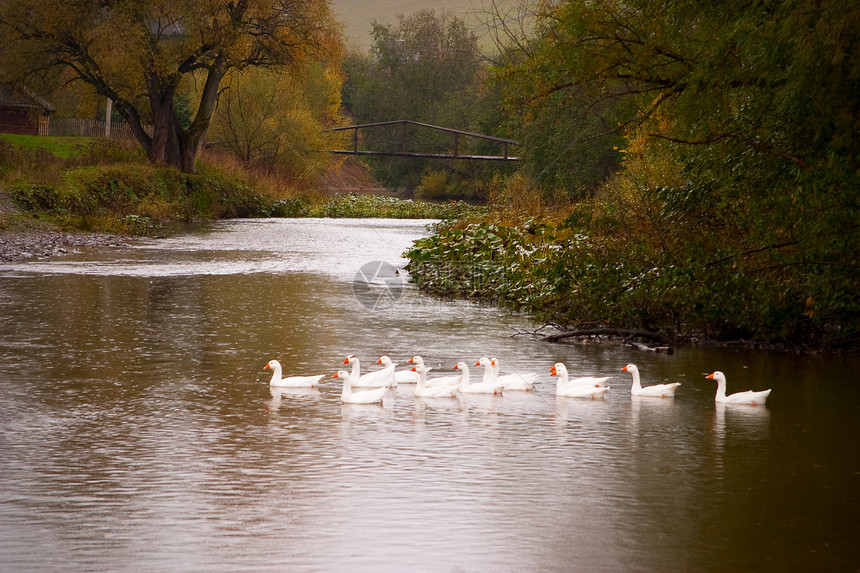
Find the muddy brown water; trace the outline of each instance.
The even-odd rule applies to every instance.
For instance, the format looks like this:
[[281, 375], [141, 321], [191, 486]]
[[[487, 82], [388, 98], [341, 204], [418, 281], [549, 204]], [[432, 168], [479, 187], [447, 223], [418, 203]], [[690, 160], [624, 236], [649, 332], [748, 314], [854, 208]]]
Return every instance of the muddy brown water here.
[[[426, 221], [304, 219], [221, 222], [185, 236], [130, 245], [85, 247], [65, 257], [0, 265], [0, 570], [9, 571], [858, 571], [857, 524], [860, 490], [858, 360], [850, 358], [680, 347], [671, 357], [616, 345], [550, 344], [515, 332], [535, 328], [526, 317], [502, 309], [425, 297], [405, 282], [400, 255], [414, 239], [427, 234]], [[452, 399], [416, 399], [408, 386], [389, 391], [382, 406], [342, 406], [339, 381], [330, 379], [348, 353], [358, 354], [367, 370], [382, 353], [401, 363], [419, 353], [437, 374], [450, 374], [455, 363], [494, 354], [505, 372], [538, 372], [537, 392]], [[573, 374], [611, 374], [612, 386], [605, 400], [557, 399], [548, 369], [556, 360], [565, 362]], [[727, 374], [729, 391], [774, 388], [765, 408], [716, 408], [713, 382], [703, 377], [717, 368]], [[271, 393], [263, 366], [276, 357], [290, 374], [326, 373], [320, 390]], [[681, 381], [675, 400], [632, 400], [624, 364], [638, 363], [645, 383]]]

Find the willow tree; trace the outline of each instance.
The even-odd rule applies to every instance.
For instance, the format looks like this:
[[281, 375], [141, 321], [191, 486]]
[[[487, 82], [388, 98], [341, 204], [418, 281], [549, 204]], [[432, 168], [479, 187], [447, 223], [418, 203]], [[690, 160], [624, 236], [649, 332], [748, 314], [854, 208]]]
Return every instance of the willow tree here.
[[[65, 79], [85, 81], [99, 94], [111, 100], [152, 162], [191, 172], [215, 110], [222, 81], [232, 71], [253, 67], [290, 68], [323, 55], [339, 42], [339, 32], [326, 0], [67, 0], [61, 1], [20, 0], [0, 3], [0, 35], [5, 74], [21, 77], [57, 69]], [[178, 110], [193, 95], [191, 120], [184, 122]]]

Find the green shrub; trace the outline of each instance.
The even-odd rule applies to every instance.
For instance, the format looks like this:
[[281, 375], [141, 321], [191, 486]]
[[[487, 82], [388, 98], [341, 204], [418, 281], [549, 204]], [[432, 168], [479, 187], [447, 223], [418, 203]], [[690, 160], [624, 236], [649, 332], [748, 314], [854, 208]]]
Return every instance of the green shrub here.
[[341, 218], [405, 218], [452, 219], [486, 212], [483, 208], [473, 206], [461, 201], [453, 201], [445, 203], [435, 203], [400, 199], [386, 196], [364, 195], [353, 193], [348, 193], [335, 196], [327, 202], [315, 208], [310, 211], [311, 216]]
[[55, 188], [49, 185], [19, 183], [10, 187], [8, 191], [10, 197], [17, 206], [23, 210], [32, 212], [43, 211], [55, 211], [60, 207], [59, 194]]
[[292, 218], [309, 216], [309, 209], [307, 203], [301, 199], [294, 198], [292, 199], [282, 199], [274, 203], [270, 215], [274, 217]]

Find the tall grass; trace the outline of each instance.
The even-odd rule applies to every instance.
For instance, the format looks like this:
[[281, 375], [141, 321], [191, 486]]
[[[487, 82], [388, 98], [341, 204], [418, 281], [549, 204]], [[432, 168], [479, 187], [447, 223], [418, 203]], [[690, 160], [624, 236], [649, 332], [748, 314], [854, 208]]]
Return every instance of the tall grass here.
[[136, 147], [108, 140], [85, 140], [78, 138], [23, 137], [15, 143], [0, 139], [0, 192], [9, 197], [20, 209], [36, 218], [65, 228], [137, 234], [162, 234], [175, 223], [226, 218], [268, 217], [374, 217], [448, 219], [476, 212], [476, 208], [461, 202], [432, 203], [356, 194], [327, 194], [313, 181], [304, 181], [284, 173], [246, 167], [223, 154], [205, 153], [200, 161], [198, 174], [183, 174], [174, 169], [149, 164]]

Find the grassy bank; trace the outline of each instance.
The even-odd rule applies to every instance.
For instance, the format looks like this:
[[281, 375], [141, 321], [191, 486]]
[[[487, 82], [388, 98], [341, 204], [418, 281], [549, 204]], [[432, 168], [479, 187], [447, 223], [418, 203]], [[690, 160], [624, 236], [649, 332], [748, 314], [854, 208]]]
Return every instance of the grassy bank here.
[[203, 157], [198, 174], [182, 174], [177, 170], [150, 165], [135, 146], [101, 140], [15, 136], [1, 136], [0, 141], [0, 190], [21, 212], [0, 215], [0, 231], [21, 228], [41, 222], [65, 229], [148, 235], [165, 233], [173, 224], [199, 220], [254, 217], [335, 217], [454, 218], [480, 209], [461, 202], [440, 204], [400, 200], [389, 197], [355, 194], [329, 194], [309, 183], [297, 182], [288, 178], [250, 172], [217, 157]]
[[844, 264], [801, 264], [790, 258], [790, 247], [750, 250], [746, 245], [747, 235], [740, 230], [708, 234], [706, 225], [692, 224], [667, 207], [636, 205], [637, 198], [607, 191], [597, 198], [548, 209], [535, 200], [528, 205], [522, 200], [527, 193], [518, 192], [487, 216], [440, 225], [435, 235], [419, 240], [406, 255], [410, 262], [407, 268], [420, 289], [442, 296], [495, 302], [529, 312], [540, 321], [572, 330], [618, 329], [648, 331], [665, 340], [677, 342], [688, 340], [731, 341], [753, 346], [810, 350], [856, 350], [860, 344], [860, 301], [857, 297], [858, 279], [854, 255], [846, 252], [841, 260], [831, 251], [830, 261], [844, 260]]

